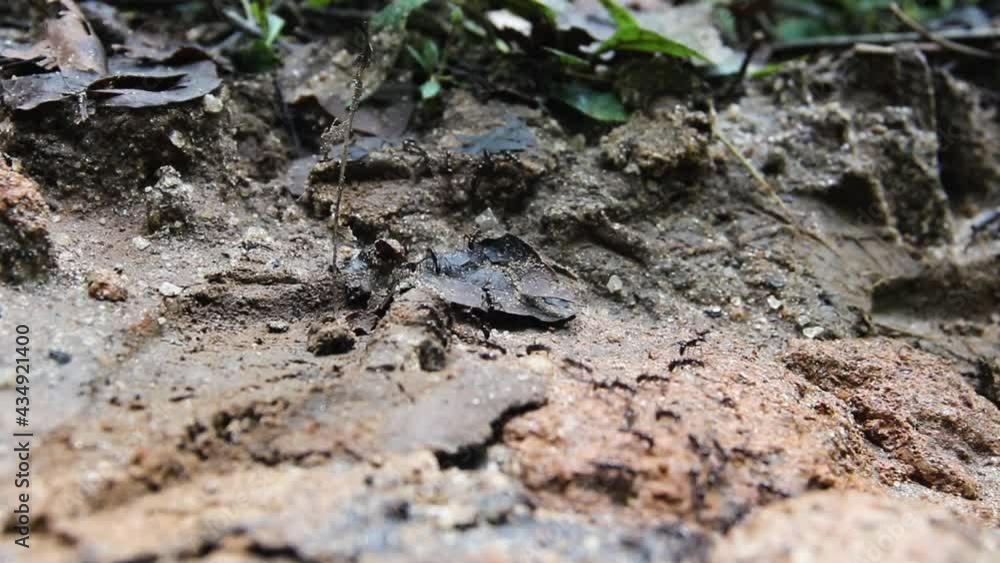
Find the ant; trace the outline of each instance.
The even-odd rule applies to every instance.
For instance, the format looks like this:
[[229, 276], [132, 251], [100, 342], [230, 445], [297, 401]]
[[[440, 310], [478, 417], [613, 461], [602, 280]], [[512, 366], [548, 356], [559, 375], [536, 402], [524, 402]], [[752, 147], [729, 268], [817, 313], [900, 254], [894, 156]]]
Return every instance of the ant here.
[[415, 165], [411, 166], [411, 179], [415, 185], [418, 178], [431, 170], [429, 165], [431, 158], [428, 152], [424, 149], [413, 139], [406, 139], [402, 145], [403, 150], [408, 153], [417, 155], [419, 158]]
[[473, 177], [471, 187], [474, 191], [478, 186], [480, 181], [487, 175], [496, 172], [500, 161], [521, 165], [520, 159], [510, 151], [505, 150], [494, 154], [487, 150], [483, 150], [481, 159], [476, 164], [473, 171]]
[[710, 330], [706, 330], [698, 331], [695, 338], [684, 341], [679, 341], [676, 343], [679, 347], [679, 353], [682, 357], [688, 348], [693, 348], [707, 342], [706, 336], [709, 334]]

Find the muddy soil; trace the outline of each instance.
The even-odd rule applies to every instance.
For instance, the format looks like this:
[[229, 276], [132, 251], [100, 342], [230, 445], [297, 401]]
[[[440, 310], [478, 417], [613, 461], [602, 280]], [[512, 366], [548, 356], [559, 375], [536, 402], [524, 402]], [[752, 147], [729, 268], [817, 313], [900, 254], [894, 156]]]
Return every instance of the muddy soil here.
[[[6, 560], [58, 562], [611, 561], [996, 561], [1000, 527], [1000, 235], [994, 218], [1000, 201], [1000, 130], [994, 92], [958, 69], [936, 69], [917, 51], [903, 47], [889, 53], [831, 56], [753, 83], [746, 95], [719, 106], [714, 119], [704, 100], [662, 100], [620, 127], [585, 138], [540, 110], [451, 92], [439, 121], [411, 134], [420, 151], [387, 144], [350, 164], [346, 237], [335, 273], [328, 211], [336, 193], [336, 160], [298, 160], [264, 77], [231, 79], [215, 97], [152, 112], [106, 109], [78, 124], [71, 115], [6, 113], [0, 122], [0, 260], [8, 279], [0, 288], [0, 341], [12, 343], [18, 323], [32, 327], [32, 547], [29, 559], [13, 549], [12, 480], [3, 479]], [[463, 302], [441, 269], [507, 233], [533, 247], [540, 262], [489, 272], [514, 277], [519, 296], [513, 311], [497, 285], [472, 286], [482, 304]], [[468, 151], [468, 139], [511, 124], [515, 117], [535, 141], [528, 149], [500, 157]], [[768, 194], [712, 134], [714, 125], [766, 176]], [[0, 354], [0, 405], [14, 405], [13, 355]], [[555, 321], [537, 310], [556, 303], [573, 311]], [[559, 285], [528, 298], [541, 276]], [[0, 465], [11, 475], [15, 453], [5, 448]], [[0, 432], [15, 432], [14, 416], [2, 416]]]

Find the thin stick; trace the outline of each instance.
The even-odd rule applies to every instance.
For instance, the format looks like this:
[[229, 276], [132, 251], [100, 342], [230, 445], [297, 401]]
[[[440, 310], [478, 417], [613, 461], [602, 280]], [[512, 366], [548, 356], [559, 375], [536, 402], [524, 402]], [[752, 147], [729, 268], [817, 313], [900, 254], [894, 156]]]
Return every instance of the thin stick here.
[[943, 48], [957, 53], [973, 57], [994, 60], [1000, 60], [1000, 57], [990, 52], [961, 44], [939, 36], [935, 34], [903, 12], [895, 2], [888, 7], [895, 17], [902, 23], [926, 39], [939, 45]]
[[[793, 214], [781, 199], [776, 191], [752, 162], [742, 155], [738, 148], [721, 132], [717, 125], [717, 116], [713, 101], [709, 100], [709, 108], [712, 132], [715, 138], [719, 139], [731, 154], [736, 157], [743, 167], [747, 170], [757, 183], [762, 192], [772, 200], [780, 210], [780, 214], [772, 215], [787, 224], [798, 233], [806, 236], [819, 243], [836, 255], [842, 257], [839, 251], [822, 235], [811, 230], [800, 226], [795, 222]], [[770, 214], [769, 210], [765, 210]]]
[[351, 104], [349, 111], [346, 131], [342, 143], [341, 158], [336, 201], [334, 206], [333, 243], [333, 258], [332, 263], [334, 272], [338, 272], [339, 239], [341, 206], [345, 185], [349, 148], [353, 134], [353, 122], [363, 94], [363, 84], [362, 77], [365, 70], [371, 62], [372, 54], [372, 46], [368, 36], [367, 22], [364, 22], [362, 29], [364, 45], [361, 52], [354, 61], [355, 73], [352, 83], [353, 91]]
[[759, 31], [753, 34], [751, 42], [748, 47], [738, 73], [732, 80], [724, 93], [724, 97], [728, 97], [734, 94], [741, 83], [744, 81], [752, 59], [765, 40], [765, 35]]
[[[917, 32], [902, 32], [900, 33], [878, 33], [855, 35], [844, 35], [820, 37], [800, 40], [787, 41], [773, 44], [772, 48], [774, 52], [820, 50], [834, 48], [848, 48], [860, 43], [879, 44], [892, 44], [918, 41], [923, 37]], [[940, 38], [952, 40], [977, 40], [1000, 39], [1000, 29], [994, 28], [981, 28], [969, 30], [961, 29], [940, 31], [936, 35]]]

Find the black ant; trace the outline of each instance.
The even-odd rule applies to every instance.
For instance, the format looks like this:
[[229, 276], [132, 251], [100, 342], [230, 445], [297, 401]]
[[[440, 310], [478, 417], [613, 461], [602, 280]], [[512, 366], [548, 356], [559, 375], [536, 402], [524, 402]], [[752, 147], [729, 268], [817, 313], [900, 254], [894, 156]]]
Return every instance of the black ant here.
[[521, 163], [518, 157], [511, 152], [506, 150], [495, 153], [483, 150], [481, 159], [476, 164], [473, 171], [473, 179], [470, 187], [475, 190], [484, 176], [494, 173], [497, 169], [500, 162], [514, 163], [520, 165]]
[[429, 171], [431, 158], [427, 151], [421, 147], [414, 139], [408, 139], [403, 142], [402, 147], [405, 152], [417, 155], [419, 158], [415, 165], [411, 168], [411, 179], [415, 184], [420, 176]]
[[437, 255], [433, 249], [434, 248], [428, 248], [428, 256], [425, 260], [428, 258], [430, 259], [433, 265], [435, 275], [441, 275], [441, 270], [438, 259]]
[[697, 367], [703, 367], [706, 365], [703, 361], [693, 358], [684, 358], [671, 361], [668, 366], [668, 371], [673, 372], [676, 368], [683, 367], [688, 367], [692, 366]]
[[481, 229], [477, 227], [472, 233], [466, 236], [467, 249], [472, 250], [479, 240], [482, 233]]
[[482, 289], [483, 294], [482, 301], [484, 311], [488, 313], [494, 310], [496, 303], [493, 295], [491, 291], [491, 286], [489, 282], [484, 285]]
[[679, 354], [683, 356], [688, 348], [693, 348], [707, 342], [706, 336], [709, 334], [710, 330], [697, 331], [695, 338], [684, 341], [679, 341], [676, 343], [679, 347]]

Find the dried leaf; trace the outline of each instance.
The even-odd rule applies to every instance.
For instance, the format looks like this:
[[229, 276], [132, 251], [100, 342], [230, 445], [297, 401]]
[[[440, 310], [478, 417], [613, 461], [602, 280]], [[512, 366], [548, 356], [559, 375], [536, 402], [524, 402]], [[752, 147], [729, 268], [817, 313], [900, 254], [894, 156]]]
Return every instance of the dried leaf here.
[[122, 57], [114, 57], [109, 64], [111, 74], [96, 78], [92, 75], [76, 74], [66, 75], [60, 72], [20, 77], [0, 81], [5, 104], [17, 110], [25, 111], [34, 109], [45, 103], [55, 102], [85, 94], [94, 98], [99, 106], [137, 108], [162, 106], [197, 99], [217, 89], [221, 84], [214, 63], [205, 61], [176, 66], [155, 65], [147, 66]]
[[7, 49], [0, 53], [3, 57], [22, 61], [37, 60], [38, 66], [51, 70], [57, 68], [65, 74], [80, 73], [102, 75], [107, 73], [107, 61], [103, 46], [74, 0], [43, 0], [47, 16], [44, 23], [45, 37], [32, 47]]
[[422, 263], [420, 271], [421, 280], [444, 299], [454, 304], [490, 314], [499, 314], [522, 319], [530, 319], [545, 324], [563, 323], [575, 317], [572, 295], [562, 287], [558, 277], [543, 261], [536, 251], [520, 238], [508, 234], [497, 238], [486, 238], [471, 244], [469, 248], [448, 253]]
[[221, 84], [214, 62], [207, 61], [203, 51], [188, 49], [175, 49], [170, 53], [145, 51], [152, 59], [180, 61], [189, 58], [197, 61], [176, 65], [144, 65], [134, 58], [118, 56], [108, 60], [102, 45], [74, 0], [44, 0], [49, 16], [45, 21], [46, 38], [28, 49], [3, 51], [2, 57], [33, 61], [42, 68], [57, 69], [50, 73], [11, 77], [0, 82], [0, 91], [7, 106], [22, 111], [32, 110], [44, 104], [85, 95], [96, 101], [98, 106], [135, 108], [160, 106], [194, 100], [217, 89]]
[[221, 86], [221, 80], [217, 74], [215, 64], [209, 61], [202, 61], [173, 67], [160, 66], [152, 67], [134, 67], [131, 74], [118, 74], [104, 78], [93, 83], [88, 92], [100, 97], [109, 96], [100, 100], [99, 105], [107, 107], [124, 107], [133, 108], [154, 107], [186, 102], [201, 98]]
[[536, 147], [537, 143], [533, 134], [523, 121], [515, 117], [509, 117], [503, 126], [491, 129], [482, 135], [472, 136], [459, 135], [462, 145], [458, 150], [463, 153], [470, 154], [479, 154], [484, 152], [497, 153], [505, 151], [522, 151]]

